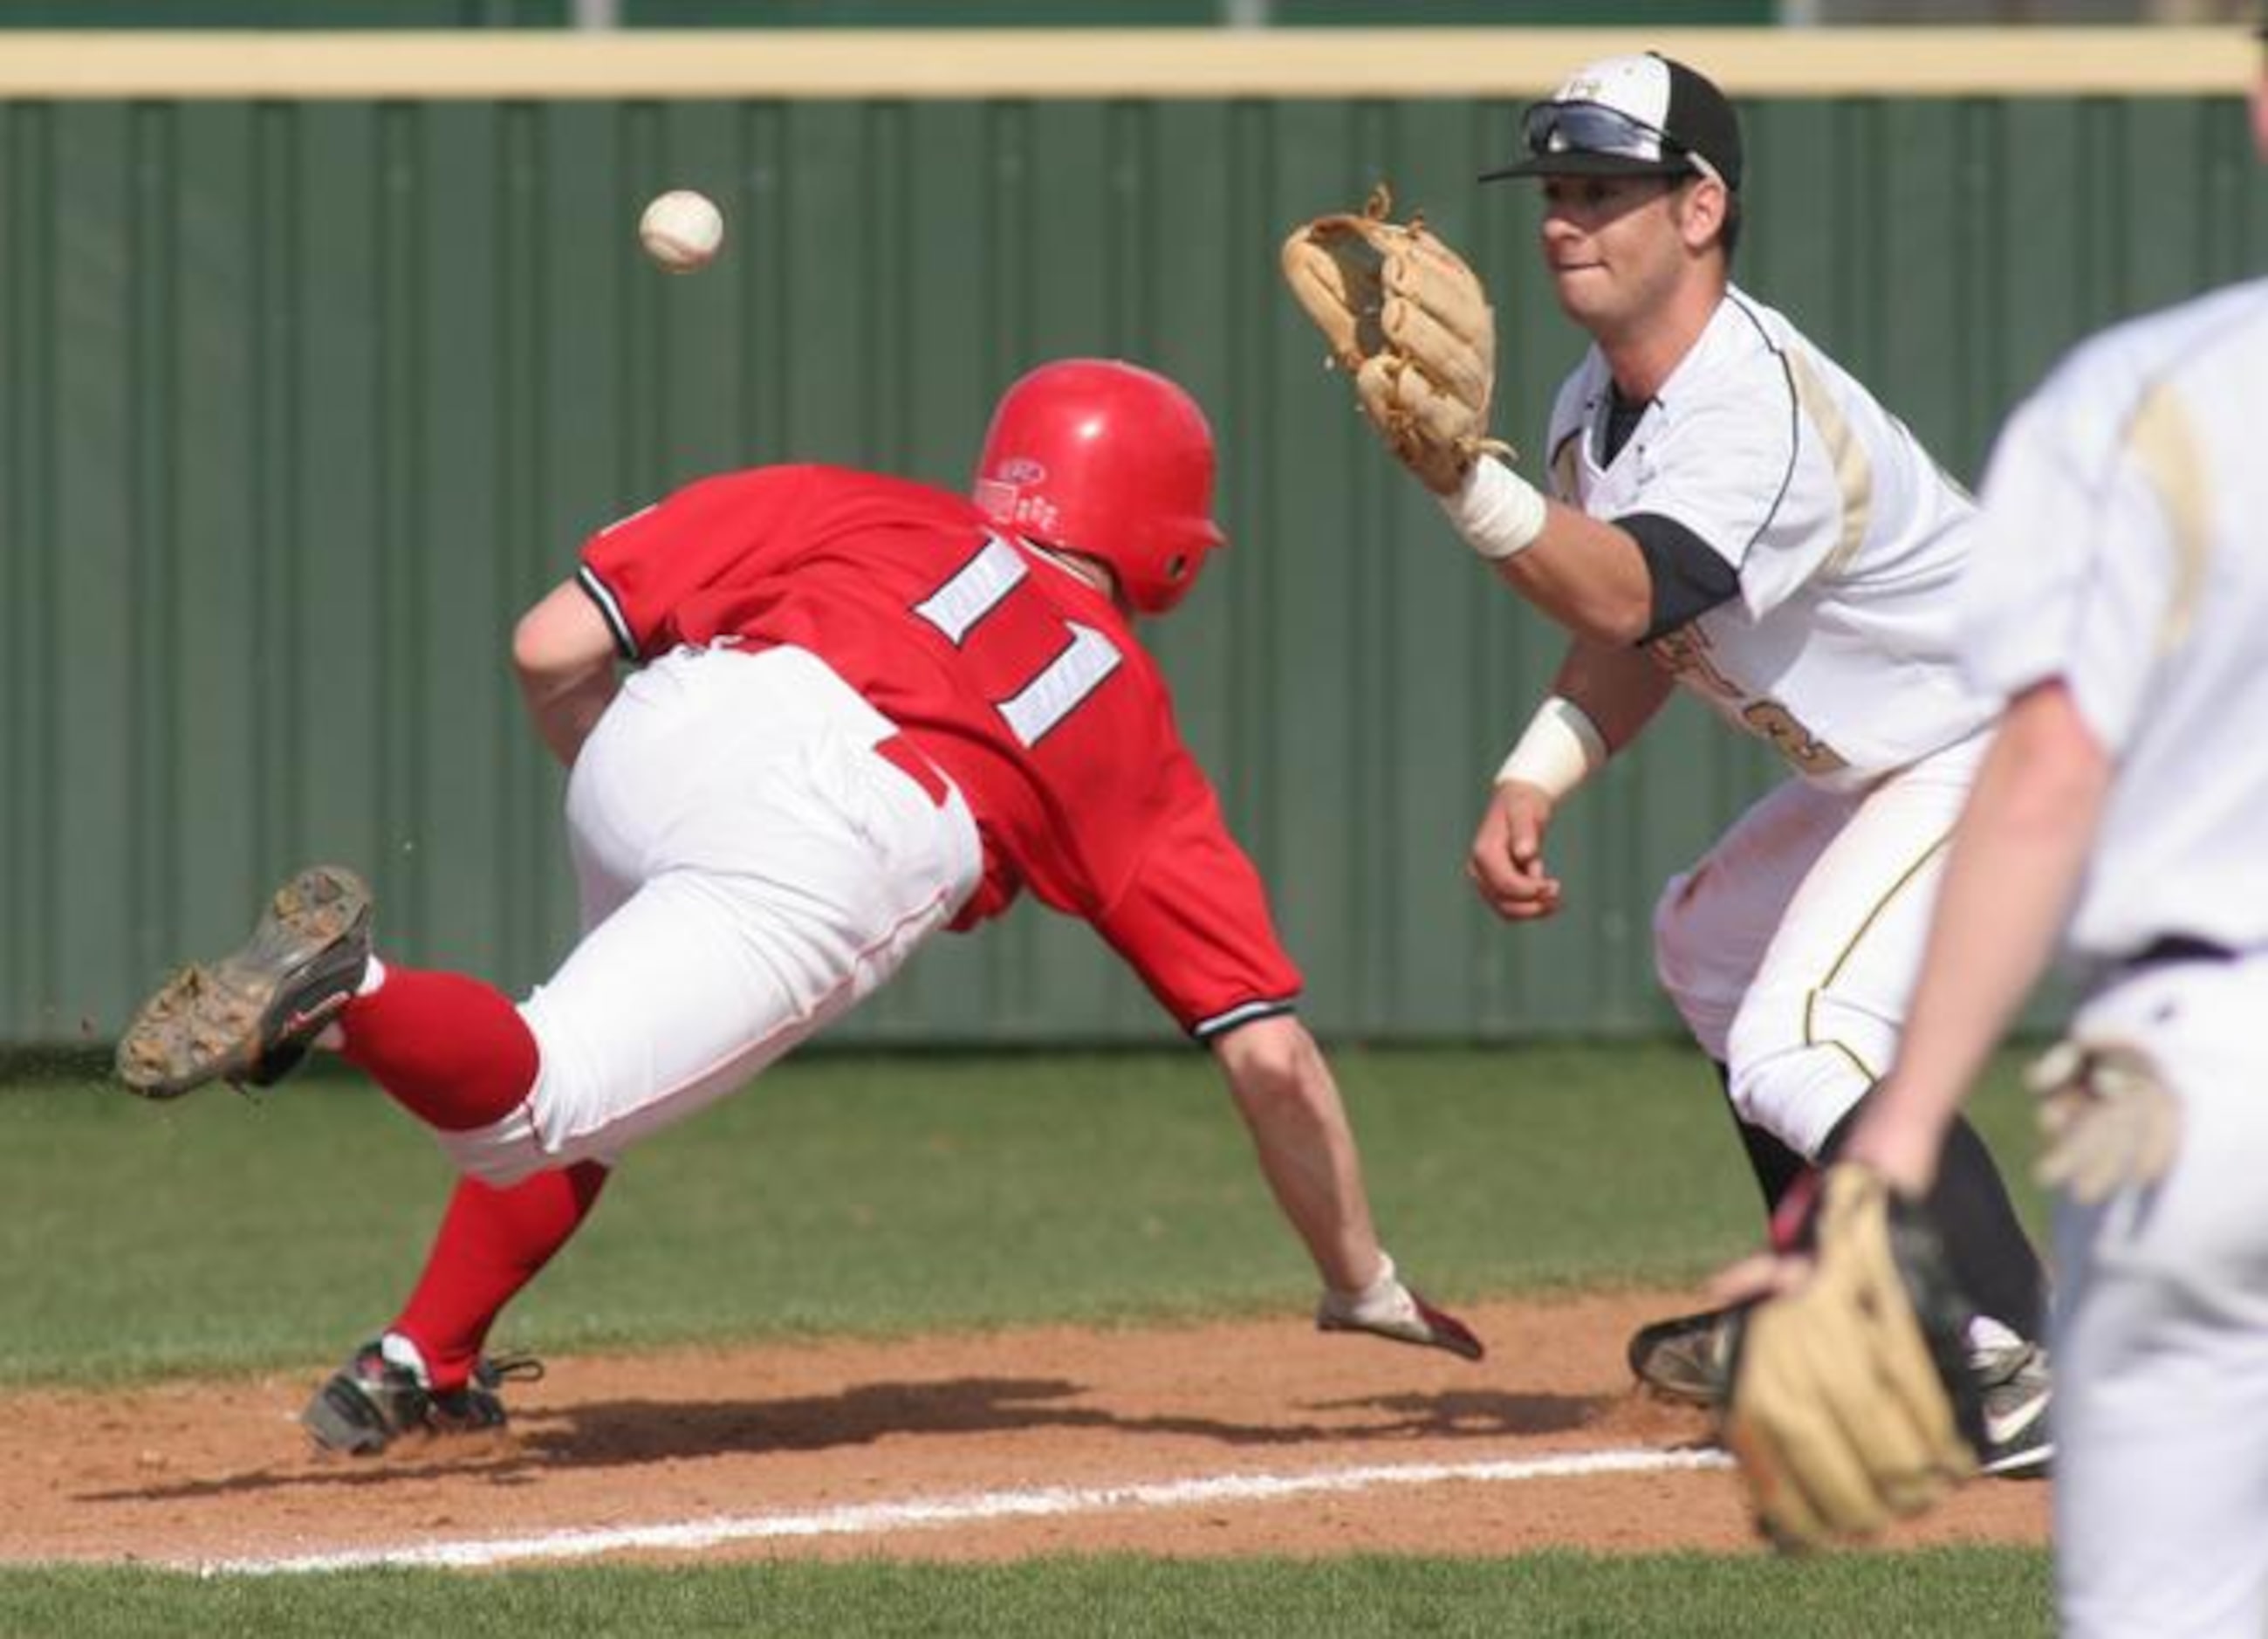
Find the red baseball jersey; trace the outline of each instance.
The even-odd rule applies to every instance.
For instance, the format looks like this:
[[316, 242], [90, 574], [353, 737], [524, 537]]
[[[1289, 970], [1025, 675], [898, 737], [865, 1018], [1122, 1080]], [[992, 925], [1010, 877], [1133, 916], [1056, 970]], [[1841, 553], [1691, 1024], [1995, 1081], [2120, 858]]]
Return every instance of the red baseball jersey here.
[[1184, 1028], [1201, 1038], [1291, 1006], [1301, 978], [1278, 942], [1258, 873], [1228, 832], [1211, 785], [1180, 737], [1163, 678], [1111, 600], [1019, 540], [998, 534], [968, 500], [932, 487], [832, 467], [782, 465], [703, 479], [599, 534], [585, 545], [579, 577], [631, 661], [722, 639], [801, 647], [826, 660], [961, 788], [985, 842], [985, 880], [954, 926], [963, 928], [1002, 912], [1021, 889], [1094, 927]]

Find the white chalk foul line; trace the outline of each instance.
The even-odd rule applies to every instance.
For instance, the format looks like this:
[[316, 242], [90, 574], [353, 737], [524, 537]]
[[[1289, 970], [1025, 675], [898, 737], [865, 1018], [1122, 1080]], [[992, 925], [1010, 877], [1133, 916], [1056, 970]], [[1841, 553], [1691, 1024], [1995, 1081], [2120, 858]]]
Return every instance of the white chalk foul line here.
[[1529, 1459], [1359, 1466], [1285, 1474], [1233, 1474], [1100, 1488], [1052, 1488], [983, 1492], [838, 1507], [807, 1512], [752, 1515], [608, 1529], [556, 1531], [508, 1538], [439, 1542], [287, 1557], [234, 1559], [198, 1563], [193, 1568], [210, 1576], [324, 1572], [387, 1566], [476, 1569], [518, 1561], [571, 1560], [630, 1550], [691, 1550], [741, 1541], [886, 1533], [924, 1527], [1133, 1510], [1167, 1509], [1219, 1502], [1263, 1502], [1301, 1495], [1460, 1481], [1487, 1483], [1726, 1467], [1731, 1460], [1721, 1451], [1638, 1450], [1580, 1452]]

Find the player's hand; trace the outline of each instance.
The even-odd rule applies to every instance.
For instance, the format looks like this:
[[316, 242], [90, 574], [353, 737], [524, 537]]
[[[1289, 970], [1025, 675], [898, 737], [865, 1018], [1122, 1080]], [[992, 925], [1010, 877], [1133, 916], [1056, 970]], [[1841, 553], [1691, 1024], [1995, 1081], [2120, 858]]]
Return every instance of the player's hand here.
[[1541, 850], [1554, 810], [1554, 801], [1539, 787], [1517, 780], [1499, 782], [1483, 816], [1469, 854], [1468, 871], [1481, 897], [1498, 916], [1509, 920], [1535, 919], [1554, 915], [1561, 905], [1561, 884], [1544, 866]]
[[1402, 1282], [1389, 1257], [1380, 1278], [1362, 1292], [1348, 1293], [1326, 1288], [1317, 1310], [1316, 1324], [1318, 1330], [1362, 1332], [1410, 1344], [1445, 1349], [1465, 1359], [1477, 1361], [1485, 1355], [1484, 1345], [1462, 1320], [1433, 1306]]

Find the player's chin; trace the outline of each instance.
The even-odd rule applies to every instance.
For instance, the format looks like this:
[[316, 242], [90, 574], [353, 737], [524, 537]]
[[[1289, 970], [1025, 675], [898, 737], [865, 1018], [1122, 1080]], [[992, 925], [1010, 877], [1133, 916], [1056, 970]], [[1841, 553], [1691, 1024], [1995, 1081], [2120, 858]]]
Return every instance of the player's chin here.
[[1609, 312], [1612, 301], [1612, 286], [1603, 268], [1595, 263], [1550, 269], [1556, 297], [1565, 315], [1581, 324], [1596, 319]]

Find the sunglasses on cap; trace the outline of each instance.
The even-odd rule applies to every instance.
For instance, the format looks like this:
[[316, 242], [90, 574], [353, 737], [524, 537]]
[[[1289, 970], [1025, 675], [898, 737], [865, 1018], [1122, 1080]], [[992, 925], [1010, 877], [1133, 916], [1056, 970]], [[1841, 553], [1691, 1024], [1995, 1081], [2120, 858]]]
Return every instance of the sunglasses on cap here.
[[1723, 176], [1705, 158], [1655, 127], [1609, 105], [1587, 101], [1549, 101], [1529, 106], [1523, 117], [1522, 137], [1530, 155], [1539, 159], [1566, 153], [1599, 154], [1661, 166], [1680, 159], [1702, 176], [1723, 183]]

